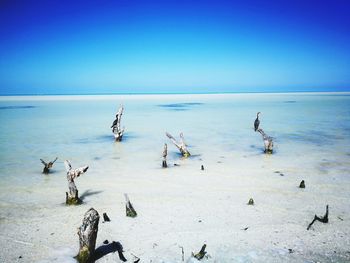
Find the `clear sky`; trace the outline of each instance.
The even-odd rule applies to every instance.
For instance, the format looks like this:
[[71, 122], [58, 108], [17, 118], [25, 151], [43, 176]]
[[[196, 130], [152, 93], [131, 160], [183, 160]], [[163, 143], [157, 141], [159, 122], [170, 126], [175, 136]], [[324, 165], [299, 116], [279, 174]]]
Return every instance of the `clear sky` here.
[[350, 90], [350, 1], [331, 0], [327, 1], [297, 0], [265, 1], [189, 1], [144, 1], [124, 0], [107, 1], [23, 0], [0, 0], [0, 94], [69, 94], [124, 93], [230, 92], [303, 91], [337, 91]]

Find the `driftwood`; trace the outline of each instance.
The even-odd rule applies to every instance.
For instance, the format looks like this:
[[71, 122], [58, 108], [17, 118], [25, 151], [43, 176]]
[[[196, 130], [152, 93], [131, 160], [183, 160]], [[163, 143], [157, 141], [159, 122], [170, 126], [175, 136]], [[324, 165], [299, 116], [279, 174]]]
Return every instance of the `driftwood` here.
[[192, 256], [196, 258], [198, 260], [199, 260], [203, 259], [207, 252], [205, 251], [206, 247], [206, 244], [204, 244], [201, 249], [197, 254], [194, 254], [192, 251]]
[[110, 222], [110, 218], [108, 217], [107, 213], [103, 213], [103, 218], [104, 222]]
[[165, 142], [164, 146], [163, 153], [162, 157], [163, 156], [162, 166], [163, 168], [167, 168], [168, 167], [167, 164], [167, 159], [166, 161], [167, 155], [167, 145]]
[[166, 135], [179, 150], [183, 157], [189, 157], [191, 155], [187, 149], [187, 146], [184, 140], [184, 138], [183, 133], [180, 133], [180, 142], [177, 142], [175, 138], [170, 134], [167, 132], [166, 131]]
[[113, 123], [111, 127], [116, 141], [121, 141], [123, 136], [124, 130], [125, 130], [123, 126], [123, 128], [121, 128], [121, 118], [124, 110], [123, 105], [120, 105], [118, 112], [116, 114], [116, 118]]
[[303, 179], [300, 183], [299, 188], [305, 188], [305, 182]]
[[51, 162], [47, 163], [42, 159], [40, 159], [41, 163], [44, 165], [43, 172], [44, 174], [48, 174], [49, 173], [49, 169], [51, 169], [52, 168], [54, 163], [57, 161], [58, 157], [56, 157], [54, 161], [49, 161]]
[[257, 130], [262, 136], [264, 143], [264, 148], [265, 146], [264, 152], [267, 153], [272, 154], [273, 152], [273, 141], [272, 137], [268, 136], [261, 128]]
[[67, 172], [67, 180], [68, 182], [69, 192], [70, 193], [66, 192], [66, 204], [68, 205], [72, 205], [81, 204], [82, 200], [78, 197], [78, 191], [74, 181], [75, 179], [76, 178], [83, 174], [88, 170], [89, 166], [85, 166], [75, 169], [73, 169], [68, 159], [64, 162]]
[[324, 216], [323, 217], [319, 217], [315, 214], [313, 221], [308, 225], [307, 230], [309, 230], [314, 223], [315, 221], [319, 221], [323, 223], [328, 223], [328, 205], [326, 205], [326, 212]]
[[258, 129], [260, 124], [259, 116], [260, 112], [259, 113], [258, 111], [257, 116], [254, 122], [254, 127], [255, 133]]
[[79, 244], [79, 252], [76, 258], [79, 263], [87, 263], [94, 262], [93, 255], [95, 250], [96, 240], [98, 229], [98, 225], [100, 216], [96, 210], [91, 208], [85, 213], [82, 225], [78, 228]]
[[133, 207], [131, 203], [127, 194], [126, 193], [124, 194], [126, 201], [126, 216], [129, 217], [133, 217], [133, 218], [137, 216], [137, 213]]

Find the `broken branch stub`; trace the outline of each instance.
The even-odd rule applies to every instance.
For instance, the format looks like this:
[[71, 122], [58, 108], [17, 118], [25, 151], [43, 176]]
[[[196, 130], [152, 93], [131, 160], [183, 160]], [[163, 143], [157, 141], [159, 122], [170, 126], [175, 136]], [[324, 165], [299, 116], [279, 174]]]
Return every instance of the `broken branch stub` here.
[[121, 127], [121, 118], [124, 110], [123, 105], [120, 105], [118, 112], [116, 114], [116, 118], [113, 123], [111, 127], [116, 141], [121, 141], [123, 136], [124, 130], [126, 129], [122, 128]]
[[189, 157], [191, 155], [188, 150], [187, 147], [186, 142], [185, 144], [183, 133], [180, 133], [180, 142], [177, 141], [170, 133], [166, 132], [166, 135], [179, 150], [183, 157]]
[[86, 263], [93, 262], [93, 254], [95, 250], [96, 241], [98, 229], [99, 217], [100, 217], [98, 213], [95, 209], [91, 208], [85, 213], [82, 225], [78, 228], [79, 244], [79, 252], [76, 258], [79, 263]]
[[43, 171], [44, 174], [48, 174], [50, 170], [53, 166], [53, 165], [56, 161], [58, 158], [57, 156], [54, 161], [49, 161], [51, 162], [47, 163], [42, 159], [40, 159], [41, 162], [44, 166]]
[[137, 213], [133, 207], [131, 203], [127, 194], [126, 193], [124, 194], [126, 201], [126, 215], [127, 217], [131, 217], [133, 218], [137, 216]]
[[193, 257], [194, 257], [198, 260], [199, 260], [203, 259], [207, 252], [205, 251], [206, 247], [206, 244], [204, 244], [201, 249], [197, 254], [192, 253]]
[[261, 134], [263, 139], [264, 145], [264, 152], [270, 154], [274, 153], [273, 152], [273, 141], [272, 137], [268, 136], [260, 127], [257, 131]]
[[85, 166], [75, 169], [73, 169], [68, 159], [64, 162], [67, 172], [67, 177], [69, 192], [66, 192], [66, 204], [69, 205], [74, 205], [81, 204], [82, 200], [78, 197], [78, 190], [75, 184], [74, 180], [78, 177], [83, 174], [88, 170], [89, 166]]
[[307, 230], [309, 230], [314, 223], [315, 221], [319, 221], [323, 223], [328, 223], [328, 205], [326, 205], [326, 212], [324, 216], [323, 217], [319, 217], [315, 214], [313, 221], [308, 225]]
[[165, 142], [164, 146], [163, 153], [162, 157], [163, 156], [162, 166], [163, 168], [167, 168], [168, 167], [167, 164], [167, 158], [166, 160], [167, 156], [167, 145]]

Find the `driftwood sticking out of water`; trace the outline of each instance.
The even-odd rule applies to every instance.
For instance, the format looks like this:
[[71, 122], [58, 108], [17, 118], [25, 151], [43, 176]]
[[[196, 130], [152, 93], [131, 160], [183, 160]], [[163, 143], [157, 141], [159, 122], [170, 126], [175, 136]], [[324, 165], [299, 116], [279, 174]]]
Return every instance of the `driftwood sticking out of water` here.
[[206, 244], [204, 244], [201, 249], [197, 254], [194, 254], [192, 251], [192, 256], [196, 258], [198, 260], [199, 260], [203, 259], [207, 252], [205, 251], [206, 247]]
[[268, 136], [261, 128], [257, 130], [262, 136], [264, 144], [265, 149], [264, 150], [265, 154], [266, 153], [272, 154], [273, 152], [273, 141], [272, 137]]
[[43, 172], [44, 174], [48, 174], [49, 173], [49, 169], [51, 169], [52, 168], [54, 163], [57, 161], [58, 157], [56, 157], [54, 161], [49, 161], [51, 162], [47, 163], [42, 159], [40, 159], [41, 163], [44, 165]]
[[76, 258], [79, 263], [88, 263], [93, 262], [93, 254], [95, 250], [96, 240], [98, 229], [98, 225], [100, 216], [96, 210], [91, 208], [85, 213], [82, 225], [78, 228], [79, 244], [79, 252]]
[[121, 117], [123, 113], [124, 110], [123, 105], [120, 105], [118, 112], [116, 114], [116, 118], [113, 123], [111, 127], [116, 141], [121, 141], [123, 136], [124, 130], [126, 129], [122, 128], [121, 127]]
[[167, 164], [167, 159], [166, 161], [167, 155], [167, 145], [165, 142], [164, 146], [163, 153], [162, 157], [163, 156], [162, 166], [163, 168], [167, 168], [168, 167]]
[[124, 194], [126, 201], [126, 215], [127, 217], [131, 217], [133, 218], [137, 216], [137, 214], [131, 203], [127, 194], [126, 193]]
[[323, 217], [319, 217], [315, 214], [313, 221], [308, 225], [307, 230], [309, 230], [314, 223], [315, 221], [319, 221], [323, 223], [328, 223], [328, 205], [326, 205], [326, 212], [324, 216]]
[[67, 178], [69, 190], [69, 194], [67, 191], [66, 194], [66, 204], [69, 205], [74, 205], [81, 204], [82, 200], [78, 197], [78, 191], [74, 181], [75, 179], [76, 178], [83, 174], [88, 170], [89, 166], [85, 166], [75, 169], [73, 169], [68, 159], [64, 162], [67, 172]]
[[187, 149], [187, 146], [184, 140], [184, 138], [183, 133], [180, 133], [180, 142], [176, 141], [176, 140], [172, 135], [167, 132], [166, 131], [166, 135], [179, 150], [183, 157], [189, 157], [191, 155]]
[[305, 188], [305, 182], [303, 179], [300, 183], [299, 188]]

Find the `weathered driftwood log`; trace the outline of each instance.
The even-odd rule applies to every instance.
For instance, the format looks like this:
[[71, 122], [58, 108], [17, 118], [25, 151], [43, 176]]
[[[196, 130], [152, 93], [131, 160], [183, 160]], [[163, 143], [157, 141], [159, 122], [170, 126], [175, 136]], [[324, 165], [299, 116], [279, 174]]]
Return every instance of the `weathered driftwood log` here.
[[98, 229], [98, 225], [100, 216], [96, 210], [91, 208], [85, 213], [82, 225], [78, 228], [79, 244], [79, 252], [76, 258], [79, 263], [88, 263], [93, 262], [93, 254], [95, 250], [96, 240]]
[[305, 188], [305, 182], [303, 179], [300, 183], [299, 188]]
[[203, 259], [207, 252], [205, 251], [206, 247], [206, 244], [204, 244], [201, 249], [197, 254], [194, 254], [192, 251], [192, 256], [199, 260]]
[[116, 118], [113, 123], [111, 127], [116, 141], [121, 141], [123, 136], [124, 130], [124, 126], [122, 129], [121, 126], [121, 118], [124, 110], [123, 105], [120, 105], [118, 112], [116, 114]]
[[67, 172], [67, 177], [69, 192], [66, 192], [66, 204], [69, 205], [74, 205], [81, 204], [82, 200], [78, 197], [78, 191], [74, 181], [74, 179], [85, 173], [88, 170], [89, 166], [85, 166], [75, 169], [73, 169], [68, 159], [64, 162]]
[[137, 216], [137, 214], [131, 203], [127, 194], [126, 193], [124, 194], [126, 201], [126, 216], [129, 217], [133, 217], [133, 218]]
[[43, 172], [44, 174], [48, 174], [49, 173], [49, 169], [51, 169], [58, 158], [57, 156], [54, 161], [49, 161], [51, 162], [47, 163], [42, 159], [40, 159], [41, 163], [44, 165]]
[[255, 133], [258, 129], [260, 124], [259, 116], [260, 112], [259, 113], [258, 111], [257, 116], [254, 122], [254, 127]]
[[264, 148], [265, 146], [264, 152], [267, 153], [272, 154], [273, 152], [273, 141], [272, 137], [268, 136], [261, 128], [257, 130], [262, 136], [264, 143]]
[[308, 225], [307, 230], [309, 230], [315, 221], [319, 221], [323, 223], [328, 223], [328, 205], [326, 205], [326, 212], [324, 216], [323, 217], [319, 217], [315, 214], [313, 221]]
[[191, 155], [187, 149], [187, 146], [184, 140], [184, 138], [183, 133], [180, 133], [180, 142], [177, 142], [175, 138], [170, 134], [167, 132], [166, 131], [166, 135], [179, 150], [183, 157], [189, 157]]
[[168, 167], [167, 164], [167, 159], [166, 161], [167, 155], [167, 145], [165, 142], [163, 152], [162, 156], [163, 156], [162, 166], [163, 168], [167, 168]]

